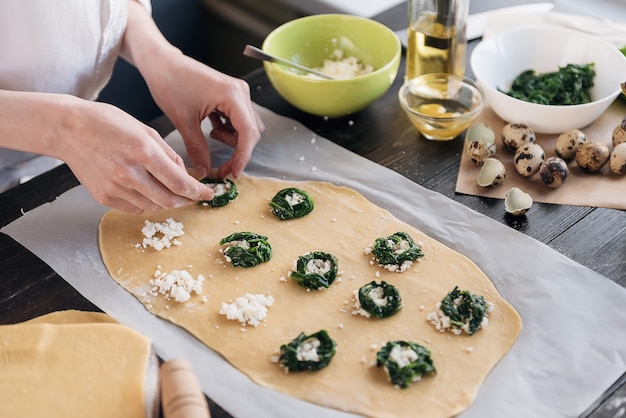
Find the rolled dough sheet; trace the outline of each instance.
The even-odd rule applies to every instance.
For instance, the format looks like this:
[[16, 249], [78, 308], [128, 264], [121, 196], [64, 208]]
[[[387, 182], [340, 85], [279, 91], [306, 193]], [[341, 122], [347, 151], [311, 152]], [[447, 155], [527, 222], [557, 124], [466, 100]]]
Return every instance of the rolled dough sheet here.
[[81, 418], [88, 416], [98, 418], [146, 418], [146, 408], [144, 404], [144, 379], [150, 353], [151, 341], [130, 328], [118, 324], [105, 314], [75, 311], [62, 311], [43, 316], [21, 324], [0, 326], [0, 416], [4, 418], [36, 418], [40, 417]]
[[[104, 262], [113, 278], [142, 302], [153, 313], [183, 327], [260, 385], [320, 405], [364, 415], [383, 417], [414, 416], [417, 404], [421, 417], [443, 417], [457, 415], [471, 405], [484, 379], [514, 343], [521, 330], [521, 319], [513, 307], [502, 298], [490, 280], [472, 261], [396, 218], [351, 189], [321, 182], [294, 182], [245, 176], [236, 181], [240, 195], [227, 206], [219, 209], [195, 206], [153, 214], [134, 215], [112, 210], [103, 215], [99, 229], [100, 247]], [[481, 295], [495, 304], [495, 310], [490, 314], [488, 327], [471, 336], [437, 332], [425, 317], [455, 285]], [[404, 391], [390, 385], [383, 370], [374, 366], [376, 351], [389, 340], [408, 340], [417, 342], [432, 350], [438, 374], [423, 379]], [[325, 328], [337, 343], [337, 352], [329, 366], [319, 372], [287, 373], [271, 360], [280, 346], [303, 332], [309, 334]], [[380, 237], [388, 236], [402, 230], [423, 243], [424, 259], [403, 273], [390, 272], [372, 264], [363, 249]], [[308, 291], [285, 279], [295, 259], [310, 251], [330, 252], [338, 258], [340, 278], [326, 290]], [[352, 314], [353, 292], [373, 280], [384, 280], [399, 288], [404, 308], [393, 317], [381, 320]], [[266, 235], [274, 252], [270, 261], [249, 269], [237, 268], [226, 262], [220, 251], [219, 240], [241, 230]], [[186, 270], [195, 278], [199, 273], [207, 277], [202, 292], [183, 304], [153, 295], [149, 282], [157, 268], [161, 271]], [[219, 314], [223, 302], [229, 303], [246, 293], [272, 295], [274, 299], [266, 320], [258, 327], [244, 326]], [[304, 218], [281, 221], [270, 213], [269, 201], [281, 188], [298, 187], [312, 195], [316, 209]], [[143, 240], [143, 221], [162, 222], [171, 217], [184, 225], [184, 235], [178, 238], [181, 244], [160, 251], [135, 246]]]

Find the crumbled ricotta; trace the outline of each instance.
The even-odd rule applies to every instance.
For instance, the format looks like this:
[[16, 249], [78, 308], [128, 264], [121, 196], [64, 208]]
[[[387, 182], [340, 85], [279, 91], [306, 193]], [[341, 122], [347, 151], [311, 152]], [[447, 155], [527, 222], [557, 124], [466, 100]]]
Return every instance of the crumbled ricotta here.
[[239, 297], [232, 303], [222, 303], [222, 307], [219, 311], [219, 314], [225, 315], [228, 320], [236, 320], [245, 325], [250, 325], [257, 327], [261, 322], [265, 320], [267, 316], [268, 308], [273, 305], [274, 300], [271, 295], [255, 294], [246, 293], [243, 297]]
[[295, 192], [285, 196], [285, 199], [288, 204], [292, 207], [298, 204], [303, 202], [304, 200], [303, 196], [299, 193]]
[[202, 293], [202, 287], [205, 277], [200, 273], [195, 280], [187, 270], [174, 270], [170, 272], [161, 272], [160, 268], [157, 268], [154, 273], [153, 278], [148, 281], [152, 288], [152, 295], [156, 296], [160, 294], [164, 295], [166, 300], [173, 298], [176, 302], [183, 303], [190, 299], [192, 292], [198, 294]]
[[351, 311], [352, 315], [360, 315], [365, 317], [368, 318], [371, 316], [369, 312], [365, 311], [362, 307], [360, 303], [358, 295], [359, 291], [355, 290], [353, 293], [353, 305], [354, 309]]
[[[308, 261], [306, 265], [306, 274], [317, 274], [324, 275], [329, 272], [332, 268], [332, 264], [329, 260], [315, 259], [315, 258]], [[297, 259], [294, 263], [294, 272], [296, 269]]]
[[223, 183], [219, 182], [220, 183], [213, 183], [209, 184], [210, 186], [214, 191], [214, 196], [221, 196], [227, 193], [228, 193], [231, 188], [231, 183], [227, 182]]
[[389, 355], [389, 359], [397, 364], [400, 369], [407, 366], [418, 359], [418, 355], [414, 350], [409, 347], [405, 346], [395, 345], [392, 349]]
[[[374, 71], [373, 65], [365, 65], [354, 56], [344, 57], [344, 51], [340, 49], [335, 49], [332, 54], [332, 59], [324, 60], [323, 66], [316, 68], [317, 71], [339, 79], [344, 79], [353, 78], [362, 75], [368, 74]], [[312, 74], [308, 74], [304, 77], [320, 79], [319, 76]]]
[[158, 251], [169, 248], [173, 245], [179, 245], [182, 243], [176, 239], [184, 234], [182, 223], [178, 222], [171, 218], [167, 219], [161, 223], [145, 220], [144, 226], [141, 231], [143, 233], [144, 237], [142, 242], [135, 245], [138, 248], [144, 248], [151, 247]]
[[[441, 301], [436, 303], [435, 310], [430, 312], [427, 316], [426, 319], [434, 325], [436, 330], [441, 332], [450, 331], [456, 335], [460, 335], [463, 331], [469, 334], [469, 319], [465, 321], [464, 325], [460, 327], [451, 323], [450, 317], [446, 315], [441, 309]], [[494, 303], [487, 301], [487, 308], [484, 316], [481, 322], [480, 328], [486, 328], [488, 325], [488, 315], [494, 310]]]
[[[391, 240], [387, 240], [388, 243], [394, 255], [398, 255], [406, 251], [410, 248], [410, 244], [407, 240], [402, 240], [398, 242], [395, 242]], [[405, 260], [401, 265], [393, 264], [381, 265], [383, 264], [378, 263], [378, 265], [389, 271], [401, 273], [406, 271], [413, 265], [413, 261], [409, 260]], [[373, 244], [364, 249], [364, 253], [367, 255], [373, 254]], [[374, 255], [370, 261], [370, 265], [374, 265], [378, 261]], [[422, 243], [418, 241], [417, 245], [421, 247]], [[419, 258], [415, 261], [419, 262], [422, 260]]]
[[302, 342], [297, 348], [296, 356], [298, 361], [306, 361], [319, 362], [320, 358], [319, 354], [317, 350], [322, 345], [318, 338], [309, 338]]

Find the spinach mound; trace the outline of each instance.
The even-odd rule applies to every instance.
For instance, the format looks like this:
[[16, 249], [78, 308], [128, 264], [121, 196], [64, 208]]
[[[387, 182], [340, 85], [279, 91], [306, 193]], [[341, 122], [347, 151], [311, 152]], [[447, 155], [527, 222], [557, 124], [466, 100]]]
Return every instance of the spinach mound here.
[[593, 62], [585, 65], [568, 64], [564, 67], [559, 67], [558, 71], [538, 74], [533, 70], [524, 71], [515, 78], [509, 91], [498, 88], [498, 90], [512, 97], [529, 102], [546, 105], [572, 105], [588, 103], [592, 101], [589, 89], [594, 85], [595, 71]]

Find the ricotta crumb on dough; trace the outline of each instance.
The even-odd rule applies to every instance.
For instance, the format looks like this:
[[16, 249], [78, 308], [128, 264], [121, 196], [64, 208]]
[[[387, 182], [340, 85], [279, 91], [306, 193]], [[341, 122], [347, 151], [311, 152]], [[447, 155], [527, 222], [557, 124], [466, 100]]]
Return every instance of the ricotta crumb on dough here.
[[148, 281], [152, 287], [152, 295], [156, 296], [160, 294], [164, 295], [166, 300], [173, 298], [176, 302], [183, 303], [190, 299], [192, 292], [198, 294], [202, 293], [202, 286], [205, 278], [201, 273], [194, 279], [190, 273], [186, 270], [174, 270], [168, 273], [160, 271], [160, 266], [155, 270], [153, 278]]
[[274, 300], [271, 295], [255, 294], [246, 293], [243, 297], [239, 297], [232, 303], [222, 303], [222, 307], [219, 311], [219, 314], [224, 315], [230, 320], [236, 320], [245, 325], [251, 325], [256, 327], [267, 318], [268, 307], [273, 305]]
[[163, 222], [159, 223], [146, 220], [145, 219], [144, 226], [141, 231], [144, 236], [142, 242], [135, 245], [136, 248], [144, 248], [151, 247], [158, 251], [169, 248], [173, 245], [179, 245], [182, 243], [176, 239], [184, 234], [183, 228], [183, 224], [174, 220], [173, 218], [168, 218]]

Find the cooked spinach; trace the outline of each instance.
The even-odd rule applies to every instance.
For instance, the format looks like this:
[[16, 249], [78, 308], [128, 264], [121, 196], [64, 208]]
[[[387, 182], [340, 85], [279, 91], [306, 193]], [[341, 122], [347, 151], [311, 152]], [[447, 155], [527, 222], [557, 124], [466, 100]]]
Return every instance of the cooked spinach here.
[[413, 261], [423, 256], [421, 249], [414, 241], [408, 233], [404, 232], [397, 232], [390, 236], [385, 238], [377, 238], [374, 243], [373, 252], [379, 264], [384, 266], [389, 265], [395, 265], [400, 266], [406, 261]]
[[309, 370], [315, 371], [326, 367], [330, 362], [335, 354], [336, 348], [336, 342], [331, 338], [326, 330], [321, 330], [316, 333], [307, 335], [303, 332], [289, 343], [281, 345], [280, 352], [279, 363], [290, 372]]
[[311, 212], [314, 208], [314, 203], [312, 197], [306, 192], [297, 188], [285, 188], [277, 193], [269, 204], [272, 209], [272, 213], [281, 220], [284, 220], [303, 217]]
[[206, 178], [201, 180], [201, 182], [210, 186], [214, 190], [215, 194], [212, 200], [203, 200], [199, 202], [200, 205], [214, 207], [223, 207], [238, 196], [238, 191], [234, 182], [228, 179], [223, 180]]
[[399, 311], [402, 307], [402, 301], [399, 292], [396, 287], [383, 281], [379, 284], [373, 281], [363, 286], [358, 290], [358, 299], [362, 309], [371, 315], [378, 318], [385, 318], [391, 316]]
[[444, 314], [450, 318], [450, 323], [462, 329], [467, 324], [466, 330], [470, 336], [475, 333], [480, 327], [487, 310], [487, 304], [483, 296], [473, 294], [467, 290], [461, 291], [457, 286], [442, 299], [440, 308]]
[[568, 64], [564, 67], [559, 67], [558, 71], [537, 74], [534, 70], [524, 71], [515, 78], [509, 91], [499, 88], [497, 89], [515, 98], [529, 102], [547, 105], [571, 105], [587, 103], [591, 101], [590, 88], [594, 85], [595, 71], [593, 62], [585, 65]]
[[272, 256], [272, 250], [266, 236], [250, 232], [236, 232], [224, 238], [220, 241], [220, 245], [229, 245], [224, 251], [224, 254], [233, 266], [248, 268], [270, 260]]
[[434, 365], [430, 350], [417, 343], [399, 340], [387, 342], [377, 353], [377, 367], [384, 367], [392, 383], [399, 388], [406, 388], [413, 382], [420, 380], [423, 375], [436, 373], [436, 369]]
[[311, 289], [328, 288], [335, 280], [337, 273], [337, 260], [334, 255], [327, 253], [318, 251], [314, 251], [299, 257], [296, 262], [295, 269], [290, 272], [290, 279], [294, 280], [300, 287]]

